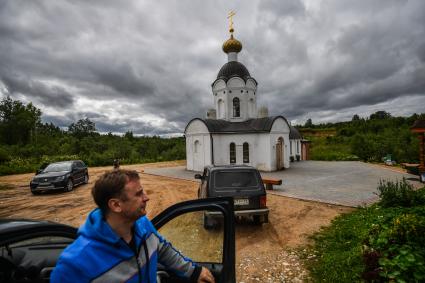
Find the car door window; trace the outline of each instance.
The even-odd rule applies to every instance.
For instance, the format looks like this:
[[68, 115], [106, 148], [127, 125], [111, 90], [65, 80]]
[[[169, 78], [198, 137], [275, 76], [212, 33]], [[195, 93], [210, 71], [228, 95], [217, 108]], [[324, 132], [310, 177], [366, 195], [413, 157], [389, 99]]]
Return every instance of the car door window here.
[[[217, 283], [235, 283], [235, 244], [234, 215], [233, 198], [206, 198], [202, 199], [188, 201], [177, 204], [165, 210], [155, 217], [152, 222], [159, 232], [179, 251], [199, 264], [208, 268], [212, 273]], [[163, 267], [158, 269], [168, 275], [159, 277], [160, 283], [177, 282], [181, 282], [169, 271]]]
[[169, 242], [186, 256], [197, 262], [222, 263], [223, 255], [223, 247], [224, 231], [223, 226], [218, 222], [223, 218], [222, 214], [218, 212], [211, 221], [217, 221], [216, 226], [212, 229], [205, 228], [204, 224], [205, 216], [203, 211], [187, 213], [175, 218], [163, 226], [159, 231]]

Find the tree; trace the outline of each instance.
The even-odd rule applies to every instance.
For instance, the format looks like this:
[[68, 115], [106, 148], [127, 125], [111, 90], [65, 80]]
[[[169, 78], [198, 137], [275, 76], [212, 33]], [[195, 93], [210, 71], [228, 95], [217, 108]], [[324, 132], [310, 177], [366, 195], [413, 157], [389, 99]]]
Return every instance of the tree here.
[[385, 111], [378, 111], [370, 115], [370, 119], [381, 119], [379, 120], [387, 119], [391, 117], [391, 114]]
[[81, 119], [76, 122], [69, 125], [68, 130], [69, 133], [78, 138], [82, 138], [90, 135], [96, 132], [95, 123], [90, 120], [91, 119], [86, 118], [85, 119]]
[[306, 121], [304, 126], [307, 127], [312, 127], [313, 126], [312, 119], [310, 118], [308, 119], [306, 120], [308, 121]]
[[20, 100], [13, 100], [8, 96], [0, 102], [0, 136], [1, 142], [11, 145], [14, 144], [26, 144], [30, 142], [35, 133], [36, 126], [41, 123], [41, 110], [32, 105], [32, 102], [25, 105]]
[[356, 114], [352, 117], [352, 121], [359, 121], [360, 119], [359, 115], [357, 114]]
[[134, 136], [132, 131], [127, 131], [124, 136], [125, 139], [132, 141], [134, 140]]

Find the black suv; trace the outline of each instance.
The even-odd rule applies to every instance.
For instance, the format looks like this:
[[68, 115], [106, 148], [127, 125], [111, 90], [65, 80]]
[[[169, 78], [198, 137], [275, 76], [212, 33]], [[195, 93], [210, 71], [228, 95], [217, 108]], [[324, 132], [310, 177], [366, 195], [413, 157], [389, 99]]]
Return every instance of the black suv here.
[[[242, 165], [231, 165], [227, 166], [206, 166], [202, 175], [196, 173], [195, 178], [202, 180], [198, 192], [198, 198], [221, 197], [233, 197], [234, 201], [235, 216], [248, 217], [252, 218], [255, 224], [259, 225], [263, 223], [268, 223], [268, 218], [269, 210], [266, 204], [266, 192], [259, 171], [253, 167]], [[207, 229], [212, 228], [218, 224], [214, 212], [208, 212], [204, 214], [204, 227]]]
[[72, 191], [75, 185], [88, 183], [89, 179], [88, 170], [86, 166], [83, 161], [77, 160], [67, 161], [52, 163], [47, 166], [41, 170], [37, 170], [37, 174], [33, 178], [30, 183], [31, 193], [36, 194], [43, 191], [54, 190]]

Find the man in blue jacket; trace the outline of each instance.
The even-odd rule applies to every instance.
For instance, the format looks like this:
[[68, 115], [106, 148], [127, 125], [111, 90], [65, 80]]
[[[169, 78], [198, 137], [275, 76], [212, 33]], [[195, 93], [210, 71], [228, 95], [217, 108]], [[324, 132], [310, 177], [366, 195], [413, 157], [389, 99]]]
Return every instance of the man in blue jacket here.
[[143, 282], [156, 283], [156, 274], [158, 262], [175, 272], [179, 276], [194, 282], [214, 283], [214, 279], [209, 270], [198, 265], [175, 250], [156, 230], [146, 216], [146, 205], [149, 200], [140, 183], [140, 177], [136, 171], [124, 170], [115, 170], [104, 174], [97, 180], [92, 190], [92, 195], [98, 208], [89, 213], [87, 220], [79, 229], [77, 239], [63, 251], [51, 276], [51, 282], [55, 283], [78, 282]]

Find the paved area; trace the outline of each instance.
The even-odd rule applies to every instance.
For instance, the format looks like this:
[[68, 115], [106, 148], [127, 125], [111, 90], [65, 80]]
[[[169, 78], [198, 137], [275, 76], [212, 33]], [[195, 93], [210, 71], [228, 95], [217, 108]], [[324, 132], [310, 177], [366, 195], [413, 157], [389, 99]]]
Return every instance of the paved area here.
[[[369, 204], [377, 200], [376, 188], [380, 180], [400, 180], [404, 177], [416, 186], [421, 186], [417, 176], [399, 172], [390, 168], [386, 168], [376, 165], [359, 162], [346, 162], [340, 161], [336, 162], [320, 161], [304, 161], [291, 163], [291, 168], [277, 172], [261, 172], [261, 175], [265, 177], [281, 178], [284, 183], [280, 186], [275, 186], [273, 191], [267, 193], [286, 196], [302, 199], [349, 206], [356, 206]], [[188, 171], [182, 166], [177, 167], [145, 169], [145, 173], [195, 181], [194, 174], [199, 172]]]

